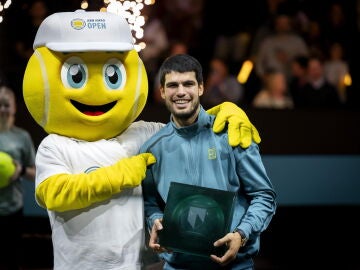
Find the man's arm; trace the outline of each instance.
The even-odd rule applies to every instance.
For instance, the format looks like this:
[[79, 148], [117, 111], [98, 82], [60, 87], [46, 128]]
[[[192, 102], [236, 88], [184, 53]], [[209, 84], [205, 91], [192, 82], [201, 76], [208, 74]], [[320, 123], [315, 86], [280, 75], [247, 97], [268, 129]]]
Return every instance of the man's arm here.
[[243, 232], [248, 239], [251, 234], [259, 234], [267, 228], [276, 210], [276, 193], [263, 165], [259, 150], [258, 145], [252, 144], [249, 148], [244, 150], [239, 148], [234, 150], [237, 161], [237, 171], [240, 177], [241, 185], [241, 196], [245, 196], [249, 202], [249, 206], [245, 214], [242, 218], [237, 228]]
[[[150, 168], [146, 170], [146, 176], [142, 183], [142, 184], [144, 203], [145, 216], [149, 230], [151, 230], [154, 225], [155, 221], [155, 220], [159, 219], [160, 221], [163, 217], [163, 211], [161, 208], [165, 206], [165, 204], [162, 199], [157, 190], [155, 182], [153, 178], [152, 172]], [[160, 205], [162, 202], [162, 206]]]
[[239, 196], [244, 197], [249, 201], [249, 206], [243, 217], [238, 221], [238, 225], [236, 231], [228, 233], [222, 238], [217, 240], [214, 244], [214, 246], [218, 246], [227, 245], [228, 248], [225, 254], [221, 257], [215, 255], [211, 255], [212, 260], [223, 266], [228, 264], [235, 259], [238, 252], [246, 243], [250, 235], [258, 234], [265, 230], [275, 212], [276, 206], [275, 198], [276, 196], [275, 192], [263, 166], [257, 144], [252, 144], [250, 147], [244, 150], [240, 148], [234, 149], [237, 165], [237, 171], [240, 176], [241, 187]]

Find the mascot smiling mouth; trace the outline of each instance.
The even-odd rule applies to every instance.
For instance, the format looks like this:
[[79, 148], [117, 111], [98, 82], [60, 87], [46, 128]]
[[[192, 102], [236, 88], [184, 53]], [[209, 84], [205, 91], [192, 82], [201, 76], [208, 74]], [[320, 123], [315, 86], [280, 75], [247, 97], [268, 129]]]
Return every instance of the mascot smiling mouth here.
[[98, 116], [103, 114], [107, 112], [113, 108], [117, 102], [118, 101], [116, 101], [102, 105], [95, 106], [89, 105], [84, 104], [73, 100], [71, 100], [72, 105], [78, 110], [84, 114], [86, 115], [93, 116]]

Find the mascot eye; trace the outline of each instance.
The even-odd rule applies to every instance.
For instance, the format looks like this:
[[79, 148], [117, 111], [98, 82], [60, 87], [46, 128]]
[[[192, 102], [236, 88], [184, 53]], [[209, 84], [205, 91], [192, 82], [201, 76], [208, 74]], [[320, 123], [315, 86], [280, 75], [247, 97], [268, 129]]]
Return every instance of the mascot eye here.
[[117, 59], [110, 59], [104, 66], [103, 71], [105, 84], [107, 88], [117, 90], [115, 89], [120, 89], [125, 85], [126, 81], [126, 71], [124, 65]]
[[88, 74], [86, 65], [83, 62], [79, 57], [72, 57], [68, 59], [64, 62], [64, 63], [61, 70], [61, 78], [64, 85], [69, 88], [74, 88], [78, 89], [83, 87], [85, 84], [87, 80], [87, 76]]
[[78, 64], [74, 64], [69, 68], [67, 76], [67, 81], [75, 88], [81, 87], [84, 83], [86, 78], [85, 69], [82, 65]]

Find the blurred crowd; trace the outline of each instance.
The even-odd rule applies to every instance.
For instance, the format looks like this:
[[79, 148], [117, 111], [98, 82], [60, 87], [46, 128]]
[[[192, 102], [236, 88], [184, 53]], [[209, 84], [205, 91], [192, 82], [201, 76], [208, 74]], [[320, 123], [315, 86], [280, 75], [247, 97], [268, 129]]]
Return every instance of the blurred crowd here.
[[[242, 106], [248, 106], [256, 108], [283, 109], [306, 108], [341, 108], [350, 107], [354, 101], [352, 94], [356, 74], [354, 64], [356, 41], [359, 31], [356, 24], [357, 14], [350, 16], [348, 12], [354, 12], [357, 1], [345, 4], [341, 1], [321, 1], [316, 4], [312, 1], [268, 0], [251, 3], [233, 3], [225, 1], [221, 4], [208, 2], [201, 0], [169, 1], [164, 0], [160, 9], [154, 8], [145, 29], [147, 46], [141, 53], [150, 75], [152, 102], [163, 103], [159, 98], [156, 72], [158, 65], [164, 58], [177, 52], [180, 45], [182, 51], [200, 58], [206, 68], [205, 92], [202, 98], [202, 104], [209, 107], [224, 101], [232, 101]], [[239, 76], [245, 62], [253, 64], [245, 80], [240, 80]]]
[[[232, 101], [244, 107], [279, 109], [310, 108], [349, 108], [358, 106], [358, 87], [356, 79], [359, 67], [356, 62], [359, 30], [357, 10], [360, 5], [358, 0], [340, 1], [282, 0], [224, 1], [186, 0], [157, 0], [154, 5], [145, 6], [144, 13], [146, 20], [143, 39], [146, 43], [146, 48], [139, 52], [148, 71], [149, 83], [149, 102], [155, 104], [163, 104], [158, 92], [159, 85], [157, 72], [160, 64], [167, 56], [179, 53], [188, 53], [199, 59], [205, 69], [205, 92], [202, 98], [202, 104], [209, 107], [224, 101]], [[0, 69], [11, 81], [11, 87], [21, 92], [21, 79], [29, 56], [32, 52], [32, 43], [37, 29], [42, 20], [52, 12], [71, 11], [80, 7], [80, 1], [62, 1], [56, 4], [51, 1], [33, 0], [14, 3], [13, 11], [0, 26], [6, 29], [0, 33], [11, 45], [0, 45], [0, 50], [6, 50], [10, 53], [1, 52], [2, 58]], [[241, 81], [238, 75], [242, 72], [249, 72]], [[244, 63], [250, 63], [250, 69], [244, 70]], [[21, 20], [21, 27], [15, 27]]]

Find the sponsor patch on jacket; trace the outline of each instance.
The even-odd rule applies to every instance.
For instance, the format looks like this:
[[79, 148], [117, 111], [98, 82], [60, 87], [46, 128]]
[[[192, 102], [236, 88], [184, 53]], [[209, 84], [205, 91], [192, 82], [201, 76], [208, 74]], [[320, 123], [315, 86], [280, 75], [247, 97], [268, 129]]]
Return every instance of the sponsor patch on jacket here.
[[211, 160], [216, 159], [216, 149], [214, 148], [209, 148], [208, 151], [208, 159]]

